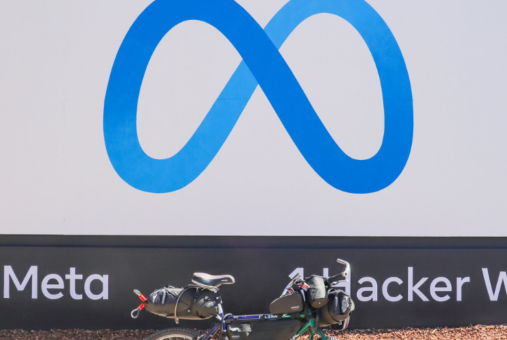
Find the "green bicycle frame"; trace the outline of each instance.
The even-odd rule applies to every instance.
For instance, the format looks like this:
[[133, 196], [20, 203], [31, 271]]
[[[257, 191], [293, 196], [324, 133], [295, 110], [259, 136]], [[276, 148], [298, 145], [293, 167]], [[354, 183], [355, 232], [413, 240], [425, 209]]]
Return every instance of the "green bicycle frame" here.
[[310, 330], [310, 333], [309, 340], [313, 340], [314, 336], [318, 334], [321, 338], [323, 340], [327, 340], [326, 336], [320, 329], [316, 331], [315, 328], [315, 321], [312, 317], [303, 327], [292, 339], [294, 339], [294, 340], [298, 338], [304, 333], [308, 330]]
[[[315, 330], [315, 320], [312, 316], [309, 321], [305, 324], [297, 334], [290, 339], [290, 340], [294, 340], [299, 338], [302, 334], [303, 335], [308, 329], [310, 332], [309, 340], [313, 340], [314, 336], [318, 334], [321, 338], [323, 340], [327, 340], [327, 339], [326, 335], [320, 330], [321, 329]], [[289, 315], [288, 315], [281, 317], [285, 319], [289, 319], [292, 317]], [[303, 318], [306, 316], [303, 314], [301, 314], [301, 317]], [[310, 311], [309, 316], [311, 316], [311, 312]]]

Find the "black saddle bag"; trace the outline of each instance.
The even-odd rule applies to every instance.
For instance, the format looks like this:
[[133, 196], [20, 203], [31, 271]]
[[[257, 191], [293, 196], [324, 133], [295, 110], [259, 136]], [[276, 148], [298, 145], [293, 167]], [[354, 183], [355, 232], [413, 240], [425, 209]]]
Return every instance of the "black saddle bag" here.
[[316, 275], [313, 275], [305, 279], [306, 284], [310, 287], [306, 293], [307, 299], [312, 308], [318, 309], [324, 306], [328, 303], [328, 293], [324, 278]]
[[351, 313], [355, 308], [352, 298], [343, 291], [339, 290], [331, 289], [328, 294], [329, 300], [328, 304], [320, 309], [321, 321], [321, 325], [324, 327], [331, 325], [341, 324], [346, 322], [348, 326], [348, 319]]
[[246, 323], [232, 323], [227, 326], [227, 333], [230, 340], [287, 340], [294, 336], [301, 328], [301, 321], [294, 319], [288, 320], [271, 320], [257, 321]]
[[270, 305], [270, 313], [275, 315], [297, 313], [303, 311], [304, 305], [303, 297], [300, 292], [295, 292], [293, 293], [284, 295], [274, 300]]
[[174, 318], [191, 320], [208, 319], [218, 314], [218, 305], [221, 301], [220, 293], [194, 287], [180, 288], [169, 286], [164, 288], [158, 289], [150, 294], [149, 302], [145, 307], [147, 311], [160, 316], [168, 318]]

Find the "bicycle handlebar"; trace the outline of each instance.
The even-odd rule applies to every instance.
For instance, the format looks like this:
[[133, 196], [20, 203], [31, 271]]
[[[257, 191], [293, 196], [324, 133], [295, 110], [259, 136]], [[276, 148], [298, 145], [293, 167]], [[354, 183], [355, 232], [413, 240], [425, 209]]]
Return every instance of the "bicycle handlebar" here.
[[345, 271], [342, 272], [333, 276], [329, 277], [327, 280], [330, 285], [335, 282], [343, 280], [346, 280], [349, 274], [350, 274], [350, 270], [351, 270], [349, 262], [346, 261], [338, 258], [337, 261], [337, 262], [342, 264], [346, 266]]

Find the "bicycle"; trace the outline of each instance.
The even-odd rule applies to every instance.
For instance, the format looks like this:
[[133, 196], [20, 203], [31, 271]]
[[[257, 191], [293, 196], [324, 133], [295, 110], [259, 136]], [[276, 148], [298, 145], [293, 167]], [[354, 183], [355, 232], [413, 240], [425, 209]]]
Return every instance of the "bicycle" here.
[[179, 319], [200, 320], [215, 317], [219, 320], [207, 333], [201, 334], [190, 329], [177, 327], [161, 330], [148, 337], [146, 340], [175, 340], [179, 339], [194, 340], [210, 340], [217, 335], [222, 340], [296, 340], [306, 332], [309, 332], [309, 339], [313, 340], [317, 334], [323, 340], [328, 340], [321, 327], [330, 327], [343, 330], [348, 327], [351, 312], [355, 309], [352, 299], [341, 290], [333, 288], [333, 284], [347, 279], [350, 272], [350, 264], [346, 261], [337, 258], [337, 262], [346, 266], [344, 271], [329, 278], [313, 275], [303, 280], [297, 273], [285, 288], [281, 296], [273, 301], [270, 306], [270, 314], [241, 315], [237, 316], [230, 313], [224, 313], [219, 289], [221, 285], [234, 284], [236, 280], [230, 275], [211, 275], [203, 273], [194, 273], [192, 283], [184, 288], [177, 288], [170, 286], [155, 291], [147, 298], [137, 290], [133, 290], [142, 301], [141, 305], [132, 311], [131, 316], [135, 319], [144, 308], [153, 313], [168, 318], [174, 319], [178, 325]]

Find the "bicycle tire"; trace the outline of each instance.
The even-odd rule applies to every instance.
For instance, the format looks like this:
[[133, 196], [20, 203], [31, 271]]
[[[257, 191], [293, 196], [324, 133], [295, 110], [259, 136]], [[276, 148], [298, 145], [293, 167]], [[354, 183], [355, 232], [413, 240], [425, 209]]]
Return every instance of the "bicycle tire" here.
[[201, 334], [192, 330], [184, 328], [170, 328], [158, 331], [145, 339], [146, 340], [170, 340], [168, 339], [177, 340], [194, 340], [198, 338]]

